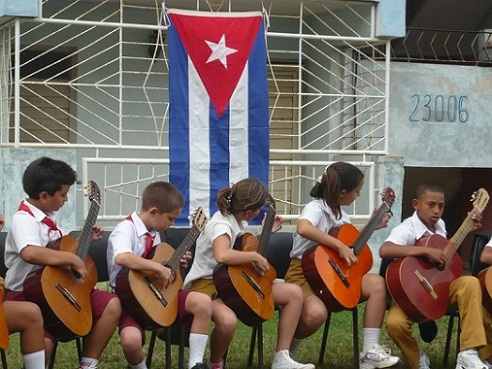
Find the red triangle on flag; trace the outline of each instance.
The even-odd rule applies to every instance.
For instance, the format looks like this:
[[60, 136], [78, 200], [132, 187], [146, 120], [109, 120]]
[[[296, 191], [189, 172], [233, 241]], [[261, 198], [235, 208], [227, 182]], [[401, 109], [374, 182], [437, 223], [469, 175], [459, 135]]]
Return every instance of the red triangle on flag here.
[[175, 28], [195, 68], [203, 83], [213, 105], [220, 117], [224, 112], [243, 72], [258, 32], [262, 16], [260, 12], [237, 13], [210, 13], [170, 10], [169, 15], [172, 24]]

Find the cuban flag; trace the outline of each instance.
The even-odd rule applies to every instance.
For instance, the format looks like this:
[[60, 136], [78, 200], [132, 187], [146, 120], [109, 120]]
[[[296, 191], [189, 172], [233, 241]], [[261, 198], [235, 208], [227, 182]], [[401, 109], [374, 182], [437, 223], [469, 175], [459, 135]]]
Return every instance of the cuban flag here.
[[169, 119], [170, 181], [179, 189], [186, 199], [186, 204], [176, 225], [189, 225], [188, 215], [201, 206], [210, 217], [217, 209], [216, 196], [220, 189], [247, 177], [256, 177], [266, 185], [268, 184], [269, 149], [269, 125], [267, 63], [264, 23], [261, 12], [231, 13], [214, 13], [178, 10], [167, 10], [170, 22], [168, 32], [169, 54], [169, 84], [170, 106]]

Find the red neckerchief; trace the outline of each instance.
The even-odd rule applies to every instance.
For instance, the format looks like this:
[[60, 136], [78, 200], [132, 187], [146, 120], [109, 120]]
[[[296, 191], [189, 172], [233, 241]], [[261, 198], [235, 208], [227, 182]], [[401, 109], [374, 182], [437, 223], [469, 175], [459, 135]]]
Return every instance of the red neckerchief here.
[[[153, 235], [149, 232], [146, 232], [145, 247], [145, 249], [142, 255], [143, 258], [147, 258], [151, 251], [153, 246], [155, 235]], [[133, 219], [131, 215], [128, 215], [126, 219], [134, 223]]]
[[[45, 216], [41, 221], [41, 222], [49, 227], [48, 233], [48, 237], [50, 237], [52, 231], [53, 232], [58, 232], [61, 238], [63, 235], [61, 231], [53, 220], [47, 216]], [[34, 215], [30, 208], [22, 201], [18, 209], [18, 211], [24, 211], [34, 217]]]

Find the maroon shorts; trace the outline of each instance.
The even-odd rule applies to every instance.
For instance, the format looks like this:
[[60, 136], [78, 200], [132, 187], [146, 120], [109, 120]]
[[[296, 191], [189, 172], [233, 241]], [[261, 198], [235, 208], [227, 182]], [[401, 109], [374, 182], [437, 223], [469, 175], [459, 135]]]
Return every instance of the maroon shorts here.
[[[92, 309], [93, 325], [100, 319], [104, 311], [111, 300], [117, 296], [112, 293], [105, 291], [94, 289], [91, 292], [91, 305]], [[10, 301], [25, 301], [24, 295], [23, 291], [10, 291], [8, 294], [6, 299]], [[55, 341], [56, 339], [51, 333], [45, 330], [45, 338]]]

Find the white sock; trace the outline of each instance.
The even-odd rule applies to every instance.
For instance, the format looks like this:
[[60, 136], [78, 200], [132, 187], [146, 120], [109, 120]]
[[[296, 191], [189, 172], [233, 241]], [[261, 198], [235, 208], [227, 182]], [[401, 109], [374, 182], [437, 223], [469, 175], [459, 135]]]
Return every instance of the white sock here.
[[98, 361], [97, 359], [85, 357], [82, 357], [80, 363], [80, 368], [83, 369], [97, 369]]
[[203, 363], [203, 360], [207, 344], [208, 338], [208, 334], [190, 333], [189, 338], [189, 361], [188, 368], [191, 369], [197, 363]]
[[289, 350], [291, 355], [295, 356], [297, 352], [299, 346], [303, 340], [301, 339], [296, 339], [294, 336], [291, 342], [290, 348]]
[[366, 352], [367, 350], [371, 345], [378, 344], [380, 339], [381, 329], [377, 328], [364, 328], [363, 331], [363, 352]]
[[147, 369], [146, 363], [145, 359], [139, 364], [134, 366], [129, 364], [129, 367], [132, 369]]
[[23, 358], [25, 369], [44, 369], [45, 367], [45, 352], [46, 351], [42, 350], [40, 351], [31, 353], [23, 354]]

